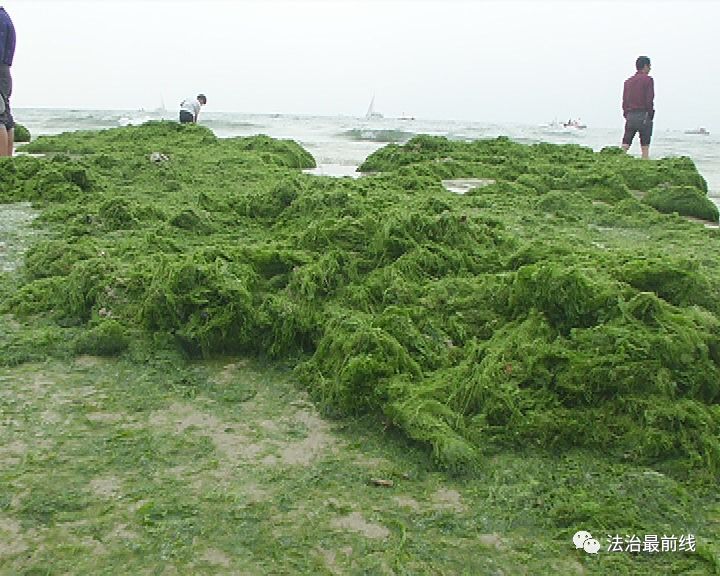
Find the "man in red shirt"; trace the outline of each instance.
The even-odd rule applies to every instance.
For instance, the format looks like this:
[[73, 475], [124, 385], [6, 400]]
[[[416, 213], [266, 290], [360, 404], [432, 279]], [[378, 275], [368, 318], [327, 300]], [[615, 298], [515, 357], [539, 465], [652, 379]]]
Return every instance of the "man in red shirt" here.
[[648, 75], [651, 67], [650, 60], [647, 56], [639, 56], [636, 61], [636, 74], [627, 79], [624, 83], [623, 98], [623, 114], [626, 120], [624, 133], [622, 141], [622, 147], [626, 152], [631, 146], [635, 133], [639, 133], [642, 155], [643, 159], [649, 159], [649, 149], [652, 132], [654, 113], [654, 79]]

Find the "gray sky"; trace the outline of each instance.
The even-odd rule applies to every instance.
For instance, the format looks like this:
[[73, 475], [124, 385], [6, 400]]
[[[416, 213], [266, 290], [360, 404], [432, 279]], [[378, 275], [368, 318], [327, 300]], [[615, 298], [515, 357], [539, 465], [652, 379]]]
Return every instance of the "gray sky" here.
[[720, 0], [507, 1], [433, 0], [273, 0], [123, 1], [7, 0], [2, 2], [15, 24], [18, 41], [13, 71], [15, 107], [155, 109], [163, 100], [168, 109], [175, 109], [182, 98], [203, 91], [208, 97], [207, 111], [363, 116], [374, 93], [376, 110], [388, 116], [411, 115], [424, 118], [536, 124], [578, 116], [590, 126], [621, 126], [620, 104], [623, 80], [633, 73], [636, 56], [650, 55], [656, 90], [656, 128], [720, 128], [720, 66], [717, 55]]

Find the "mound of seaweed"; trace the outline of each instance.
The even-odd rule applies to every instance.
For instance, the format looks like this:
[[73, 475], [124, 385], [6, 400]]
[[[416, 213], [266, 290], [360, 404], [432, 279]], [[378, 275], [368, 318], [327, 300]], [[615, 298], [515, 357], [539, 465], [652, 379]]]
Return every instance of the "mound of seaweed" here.
[[709, 198], [699, 190], [691, 186], [677, 186], [661, 185], [649, 191], [642, 201], [661, 212], [666, 213], [676, 212], [681, 215], [697, 217], [708, 221], [717, 222], [719, 217], [718, 208]]
[[542, 143], [529, 146], [512, 142], [505, 137], [471, 142], [455, 142], [439, 136], [420, 135], [413, 138], [404, 145], [391, 144], [374, 153], [357, 169], [361, 172], [380, 172], [401, 175], [429, 176], [445, 178], [489, 178], [513, 183], [542, 195], [555, 191], [578, 192], [592, 200], [613, 203], [630, 198], [633, 192], [641, 196], [647, 194], [646, 203], [664, 213], [676, 211], [680, 214], [716, 221], [717, 208], [707, 197], [707, 184], [688, 157], [666, 158], [650, 162], [643, 162], [624, 153], [616, 148], [607, 148], [599, 153], [575, 144], [557, 145]]
[[31, 136], [29, 129], [23, 125], [16, 123], [14, 129], [14, 141], [20, 143], [30, 142]]
[[[313, 176], [300, 172], [315, 162], [299, 145], [260, 137], [220, 140], [203, 127], [156, 121], [143, 126], [39, 138], [28, 146], [49, 156], [0, 161], [0, 196], [4, 201], [31, 200], [42, 212], [36, 223], [49, 231], [30, 248], [16, 289], [6, 292], [1, 311], [64, 326], [74, 351], [121, 355], [138, 337], [161, 343], [171, 339], [191, 356], [247, 353], [295, 362], [297, 375], [321, 407], [333, 415], [380, 414], [415, 440], [429, 444], [440, 467], [459, 472], [477, 466], [486, 452], [502, 445], [534, 445], [562, 450], [580, 447], [652, 465], [676, 475], [720, 476], [720, 269], [717, 232], [654, 209], [632, 194], [660, 189], [706, 191], [706, 184], [688, 158], [640, 161], [608, 149], [599, 153], [577, 146], [521, 145], [504, 138], [464, 143], [420, 135], [403, 146], [390, 145], [370, 156], [361, 169], [382, 173], [357, 180]], [[448, 177], [491, 178], [496, 182], [462, 196], [444, 190], [441, 180]], [[156, 150], [168, 158], [158, 162], [148, 158]]]

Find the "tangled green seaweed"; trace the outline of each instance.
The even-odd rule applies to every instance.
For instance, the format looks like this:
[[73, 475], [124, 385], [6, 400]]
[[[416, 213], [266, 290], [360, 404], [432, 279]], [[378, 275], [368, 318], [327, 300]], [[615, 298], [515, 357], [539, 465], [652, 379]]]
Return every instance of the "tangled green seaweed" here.
[[28, 129], [23, 125], [16, 123], [14, 129], [14, 141], [20, 143], [30, 142], [31, 138], [31, 135]]
[[[402, 146], [392, 144], [371, 155], [359, 170], [379, 173], [355, 180], [318, 177], [300, 171], [314, 165], [312, 157], [295, 143], [261, 137], [218, 139], [206, 128], [159, 121], [141, 126], [37, 138], [25, 150], [47, 155], [0, 161], [0, 201], [32, 201], [42, 212], [36, 223], [50, 231], [29, 249], [17, 286], [3, 289], [2, 311], [32, 321], [52, 322], [41, 343], [6, 334], [0, 345], [22, 361], [22, 345], [74, 353], [123, 354], [138, 338], [150, 345], [172, 341], [192, 357], [239, 353], [293, 360], [300, 379], [325, 411], [337, 415], [380, 414], [412, 438], [431, 446], [437, 463], [451, 472], [476, 467], [485, 451], [504, 444], [529, 444], [557, 449], [588, 448], [651, 465], [676, 475], [720, 475], [720, 275], [717, 232], [685, 220], [680, 214], [717, 220], [704, 180], [687, 157], [641, 162], [609, 148], [597, 153], [579, 146], [522, 145], [503, 138], [468, 143], [421, 135]], [[443, 178], [491, 178], [494, 183], [461, 196], [444, 190]]]

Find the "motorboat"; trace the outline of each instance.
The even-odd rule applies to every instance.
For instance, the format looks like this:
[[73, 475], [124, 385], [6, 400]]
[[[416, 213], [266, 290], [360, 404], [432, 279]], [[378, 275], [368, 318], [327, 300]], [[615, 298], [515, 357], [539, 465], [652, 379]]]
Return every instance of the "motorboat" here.
[[554, 120], [541, 126], [541, 128], [548, 132], [562, 134], [576, 133], [586, 128], [586, 125], [576, 121], [571, 120], [567, 122]]
[[693, 135], [708, 135], [711, 133], [703, 127], [700, 127], [696, 129], [687, 130], [683, 133]]

